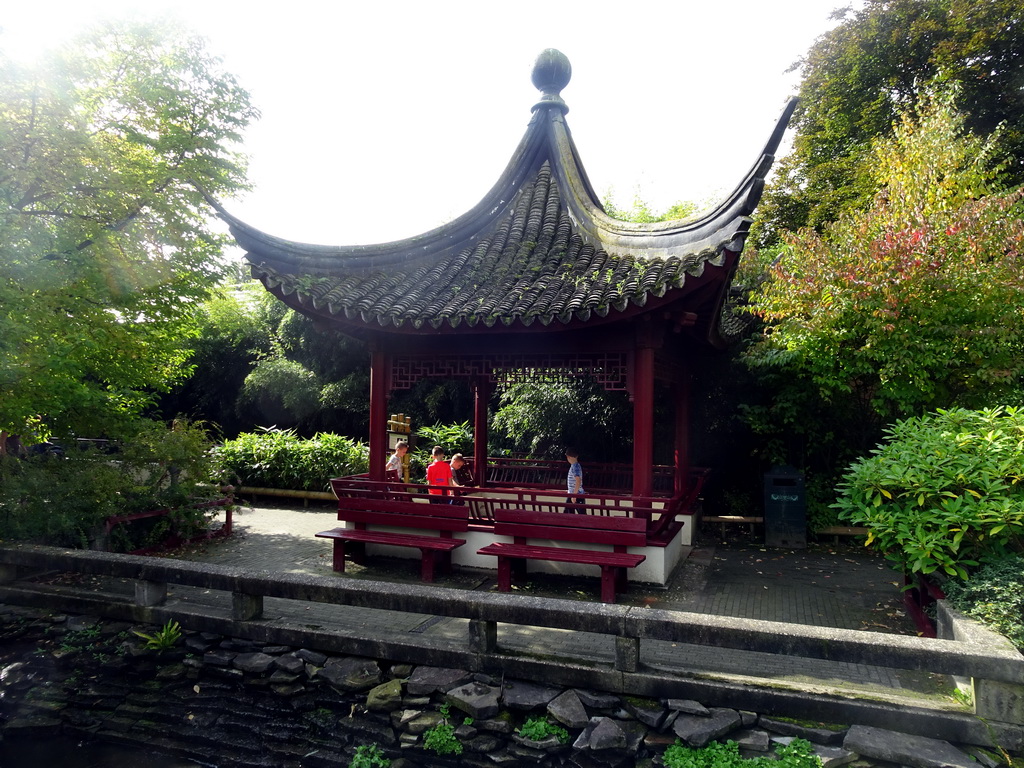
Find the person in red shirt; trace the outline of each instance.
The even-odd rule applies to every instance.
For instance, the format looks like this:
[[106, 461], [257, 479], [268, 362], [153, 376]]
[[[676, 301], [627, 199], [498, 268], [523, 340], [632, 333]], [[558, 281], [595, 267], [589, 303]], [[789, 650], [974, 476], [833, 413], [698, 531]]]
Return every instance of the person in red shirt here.
[[[434, 461], [428, 466], [426, 472], [427, 484], [431, 486], [450, 486], [454, 483], [450, 466], [445, 460], [445, 452], [441, 446], [434, 446], [431, 453]], [[450, 503], [449, 491], [439, 488], [430, 487], [429, 490], [431, 503]]]

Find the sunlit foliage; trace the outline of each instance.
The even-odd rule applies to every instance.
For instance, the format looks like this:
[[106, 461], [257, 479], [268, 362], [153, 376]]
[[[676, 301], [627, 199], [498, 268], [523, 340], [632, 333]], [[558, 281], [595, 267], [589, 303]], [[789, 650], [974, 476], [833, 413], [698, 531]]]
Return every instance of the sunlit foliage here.
[[210, 228], [208, 207], [197, 185], [218, 196], [244, 188], [245, 161], [233, 148], [255, 113], [245, 92], [205, 49], [202, 41], [179, 30], [151, 26], [109, 25], [86, 32], [76, 43], [42, 57], [37, 65], [20, 64], [0, 55], [0, 392], [0, 431], [42, 436], [50, 432], [111, 433], [135, 416], [156, 392], [181, 376], [188, 357], [182, 342], [194, 332], [193, 311], [218, 278], [220, 248], [225, 239]]

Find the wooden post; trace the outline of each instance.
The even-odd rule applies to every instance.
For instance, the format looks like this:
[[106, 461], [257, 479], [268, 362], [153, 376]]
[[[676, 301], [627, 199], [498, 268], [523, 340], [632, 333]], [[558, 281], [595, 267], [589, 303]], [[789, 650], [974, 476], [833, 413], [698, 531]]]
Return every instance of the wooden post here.
[[391, 361], [389, 356], [375, 343], [371, 349], [369, 448], [369, 479], [382, 482], [385, 478], [385, 468], [388, 450], [387, 439], [387, 403], [389, 391], [390, 367]]
[[486, 377], [482, 376], [474, 378], [474, 472], [477, 483], [481, 487], [486, 486], [488, 427], [488, 405], [491, 392], [490, 382]]
[[633, 356], [634, 431], [633, 436], [633, 487], [632, 491], [634, 496], [651, 496], [653, 491], [653, 429], [654, 407], [654, 349], [646, 345], [638, 344]]
[[674, 495], [678, 497], [683, 495], [689, 488], [690, 460], [690, 443], [689, 439], [690, 421], [690, 388], [691, 376], [688, 370], [683, 373], [680, 381], [675, 382], [674, 392], [675, 407], [674, 462], [675, 466]]

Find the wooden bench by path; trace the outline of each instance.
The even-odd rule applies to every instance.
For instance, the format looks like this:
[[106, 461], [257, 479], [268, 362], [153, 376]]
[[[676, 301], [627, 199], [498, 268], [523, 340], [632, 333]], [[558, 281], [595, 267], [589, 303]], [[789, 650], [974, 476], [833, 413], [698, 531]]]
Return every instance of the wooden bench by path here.
[[[627, 547], [646, 547], [646, 520], [640, 518], [603, 516], [496, 509], [494, 531], [496, 535], [513, 537], [513, 543], [497, 542], [479, 549], [477, 554], [492, 555], [498, 558], [498, 591], [507, 592], [511, 590], [514, 565], [518, 576], [525, 574], [527, 562], [531, 560], [596, 565], [601, 568], [601, 600], [606, 603], [615, 603], [617, 592], [625, 590], [627, 579], [627, 568], [637, 567], [647, 556], [627, 553]], [[529, 544], [528, 540], [556, 541], [610, 545], [613, 550], [607, 551]]]
[[[317, 537], [332, 539], [334, 544], [332, 567], [334, 571], [345, 572], [346, 544], [349, 544], [349, 554], [354, 562], [362, 564], [365, 560], [365, 544], [369, 543], [420, 549], [421, 553], [421, 581], [433, 582], [435, 573], [439, 568], [442, 573], [451, 572], [451, 552], [464, 544], [466, 540], [454, 538], [453, 532], [466, 532], [469, 526], [467, 506], [369, 499], [357, 499], [341, 498], [339, 502], [338, 520], [354, 523], [354, 528], [337, 528], [317, 533]], [[367, 526], [434, 531], [435, 535], [393, 531], [369, 530]]]
[[721, 537], [725, 538], [726, 525], [745, 524], [749, 526], [749, 533], [754, 534], [754, 524], [764, 524], [764, 516], [720, 515], [718, 516], [702, 516], [701, 521], [707, 523], [717, 523], [721, 525]]
[[829, 536], [833, 537], [834, 543], [838, 545], [840, 537], [856, 537], [867, 536], [869, 530], [865, 527], [847, 526], [829, 526], [813, 532], [816, 537]]

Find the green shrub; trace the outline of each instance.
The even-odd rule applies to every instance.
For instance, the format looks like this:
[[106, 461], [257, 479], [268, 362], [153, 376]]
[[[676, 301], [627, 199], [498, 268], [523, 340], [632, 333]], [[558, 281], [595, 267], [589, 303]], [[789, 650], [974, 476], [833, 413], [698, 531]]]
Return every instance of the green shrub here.
[[821, 768], [822, 764], [821, 760], [813, 754], [813, 748], [809, 741], [797, 738], [789, 744], [777, 746], [774, 755], [769, 755], [746, 759], [740, 755], [737, 743], [733, 741], [722, 742], [713, 742], [702, 748], [690, 748], [677, 741], [665, 751], [662, 759], [667, 768]]
[[180, 625], [177, 621], [168, 621], [165, 625], [151, 634], [147, 634], [139, 631], [132, 632], [140, 638], [146, 641], [145, 647], [150, 650], [154, 650], [160, 652], [174, 648], [181, 641], [183, 634]]
[[839, 487], [840, 496], [835, 505], [842, 519], [869, 528], [867, 543], [875, 545], [904, 572], [927, 574], [937, 571], [964, 579], [969, 569], [1024, 549], [1024, 409], [997, 408], [978, 411], [951, 409], [901, 421], [886, 430], [887, 442], [851, 465]]
[[172, 531], [186, 539], [208, 528], [208, 512], [194, 506], [219, 494], [214, 488], [202, 484], [210, 478], [210, 443], [201, 425], [176, 420], [170, 428], [154, 423], [144, 423], [116, 447], [116, 452], [105, 453], [95, 448], [69, 448], [64, 456], [39, 455], [21, 459], [9, 456], [0, 457], [0, 538], [84, 549], [101, 532], [104, 522], [110, 517], [162, 509], [171, 510], [167, 516], [116, 527], [110, 540], [114, 551], [128, 551], [162, 542]]
[[1005, 636], [1019, 649], [1024, 651], [1024, 556], [1011, 556], [982, 566], [965, 581], [953, 581], [945, 585], [945, 593], [952, 607]]
[[214, 452], [220, 477], [225, 481], [239, 485], [297, 490], [329, 491], [329, 478], [367, 472], [368, 448], [364, 443], [331, 433], [319, 433], [311, 439], [300, 439], [293, 431], [270, 428], [254, 433], [244, 433], [218, 447]]
[[560, 743], [564, 744], [568, 742], [569, 738], [569, 733], [565, 728], [551, 723], [544, 717], [534, 717], [528, 719], [517, 731], [523, 738], [535, 741], [541, 741], [549, 736], [553, 735], [557, 737]]
[[424, 731], [424, 748], [439, 755], [460, 755], [463, 751], [463, 746], [455, 734], [455, 727], [449, 722], [450, 706], [446, 704], [440, 707], [440, 712], [443, 720], [437, 725]]
[[129, 485], [119, 467], [109, 461], [108, 457], [93, 450], [72, 455], [65, 459], [48, 456], [35, 456], [22, 460], [8, 456], [0, 458], [0, 539], [31, 541], [57, 546], [84, 548], [105, 519], [123, 511], [121, 492]]
[[387, 758], [380, 746], [376, 744], [371, 744], [367, 745], [359, 745], [356, 749], [353, 758], [349, 764], [349, 768], [388, 768], [391, 764], [391, 760]]

